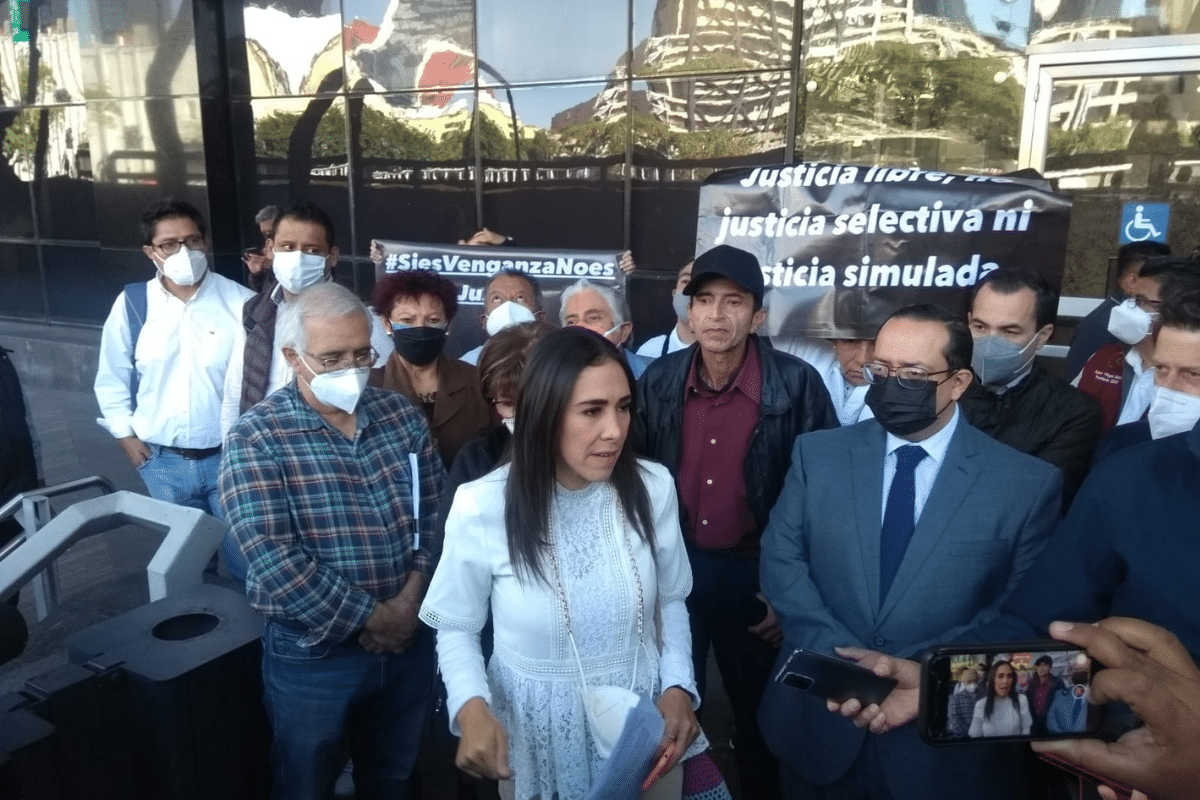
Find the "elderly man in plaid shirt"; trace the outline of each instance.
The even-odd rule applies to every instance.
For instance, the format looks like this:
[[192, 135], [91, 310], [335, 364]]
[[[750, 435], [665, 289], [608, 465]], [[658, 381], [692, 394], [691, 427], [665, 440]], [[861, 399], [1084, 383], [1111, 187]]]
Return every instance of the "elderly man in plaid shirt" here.
[[435, 665], [432, 634], [416, 616], [441, 549], [434, 518], [445, 475], [423, 414], [401, 395], [365, 386], [373, 360], [370, 313], [351, 292], [335, 284], [322, 284], [305, 291], [283, 311], [277, 343], [294, 370], [295, 381], [251, 408], [232, 428], [226, 440], [219, 480], [223, 504], [234, 535], [249, 562], [246, 588], [251, 604], [267, 618], [263, 639], [264, 700], [275, 732], [271, 753], [275, 799], [329, 798], [347, 756], [353, 757], [357, 798], [405, 798], [432, 689]]

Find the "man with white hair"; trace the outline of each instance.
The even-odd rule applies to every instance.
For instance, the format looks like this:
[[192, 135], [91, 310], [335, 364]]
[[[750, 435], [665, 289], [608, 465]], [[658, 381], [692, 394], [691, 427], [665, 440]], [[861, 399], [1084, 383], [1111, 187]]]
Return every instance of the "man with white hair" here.
[[434, 518], [445, 475], [423, 413], [401, 395], [365, 385], [376, 355], [371, 343], [372, 318], [365, 306], [348, 290], [331, 282], [311, 287], [282, 309], [276, 340], [296, 379], [247, 411], [228, 433], [218, 483], [230, 528], [249, 564], [245, 590], [252, 605], [267, 618], [263, 636], [264, 700], [275, 736], [271, 752], [275, 799], [330, 797], [348, 754], [353, 758], [355, 786], [360, 797], [405, 797], [434, 678], [433, 636], [416, 617], [441, 549]]
[[636, 381], [645, 371], [649, 361], [625, 347], [632, 334], [632, 324], [628, 306], [624, 299], [610, 287], [593, 283], [584, 277], [562, 290], [560, 301], [560, 321], [565, 326], [584, 327], [606, 338], [622, 351]]

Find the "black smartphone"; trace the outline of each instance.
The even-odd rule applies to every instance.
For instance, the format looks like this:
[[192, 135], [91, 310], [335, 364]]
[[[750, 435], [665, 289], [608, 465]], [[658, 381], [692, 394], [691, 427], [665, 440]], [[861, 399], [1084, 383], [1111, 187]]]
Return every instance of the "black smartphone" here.
[[987, 741], [1023, 741], [1094, 736], [1103, 724], [1103, 708], [1089, 703], [1092, 677], [1100, 665], [1079, 648], [1050, 640], [936, 647], [923, 656], [918, 726], [925, 740], [935, 745]]
[[776, 675], [776, 680], [784, 685], [809, 693], [817, 697], [843, 702], [852, 698], [858, 699], [864, 706], [882, 703], [898, 682], [894, 679], [881, 677], [855, 663], [797, 647]]

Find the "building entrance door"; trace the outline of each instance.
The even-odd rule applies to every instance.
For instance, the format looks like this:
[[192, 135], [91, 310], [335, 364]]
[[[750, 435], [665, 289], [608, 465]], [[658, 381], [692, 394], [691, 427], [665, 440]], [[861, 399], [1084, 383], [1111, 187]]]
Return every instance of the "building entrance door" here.
[[1175, 253], [1188, 254], [1200, 241], [1200, 35], [1143, 38], [1097, 39], [1063, 45], [1030, 46], [1019, 164], [1040, 171], [1057, 190], [1074, 198], [1060, 309], [1065, 317], [1082, 316], [1113, 288], [1112, 262], [1121, 243], [1151, 239], [1166, 241]]

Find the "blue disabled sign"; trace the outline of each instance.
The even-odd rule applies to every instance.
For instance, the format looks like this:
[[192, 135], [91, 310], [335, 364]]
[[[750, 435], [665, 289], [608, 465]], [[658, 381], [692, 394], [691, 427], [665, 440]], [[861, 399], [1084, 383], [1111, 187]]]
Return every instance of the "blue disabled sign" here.
[[1129, 202], [1124, 204], [1119, 235], [1120, 244], [1147, 241], [1166, 242], [1170, 210], [1170, 205], [1166, 203]]

